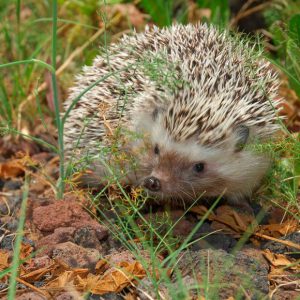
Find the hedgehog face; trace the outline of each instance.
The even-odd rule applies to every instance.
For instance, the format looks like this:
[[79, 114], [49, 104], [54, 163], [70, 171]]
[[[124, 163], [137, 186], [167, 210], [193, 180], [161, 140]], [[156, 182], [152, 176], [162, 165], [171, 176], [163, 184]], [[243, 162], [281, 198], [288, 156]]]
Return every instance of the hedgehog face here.
[[225, 189], [224, 182], [218, 176], [214, 169], [214, 165], [203, 157], [204, 160], [191, 158], [181, 151], [169, 149], [165, 145], [156, 143], [144, 156], [140, 162], [143, 170], [148, 170], [147, 174], [143, 174], [140, 182], [143, 187], [148, 191], [150, 195], [155, 196], [161, 199], [180, 199], [184, 201], [197, 199], [197, 197], [203, 193], [216, 194], [216, 184], [218, 184], [218, 190]]
[[264, 157], [254, 155], [250, 152], [246, 151], [235, 152], [210, 148], [205, 149], [198, 145], [198, 151], [191, 145], [182, 151], [174, 145], [173, 149], [166, 147], [166, 144], [155, 144], [152, 149], [152, 153], [148, 152], [141, 161], [142, 170], [147, 170], [140, 179], [140, 184], [148, 191], [150, 195], [164, 200], [173, 199], [178, 199], [184, 202], [192, 202], [202, 195], [205, 197], [217, 197], [222, 194], [232, 199], [238, 199], [244, 196], [248, 196], [261, 179], [268, 166], [268, 162]]
[[182, 200], [183, 203], [194, 201], [202, 195], [205, 197], [217, 197], [222, 194], [232, 199], [237, 199], [244, 196], [248, 196], [261, 179], [268, 166], [268, 162], [264, 157], [253, 153], [243, 148], [248, 139], [249, 133], [247, 126], [237, 126], [233, 131], [231, 135], [221, 146], [208, 145], [201, 145], [191, 138], [182, 142], [174, 141], [163, 127], [158, 123], [149, 129], [148, 135], [151, 139], [147, 141], [146, 151], [139, 156], [140, 169], [143, 170], [138, 179], [138, 183], [146, 189], [150, 195], [163, 200], [173, 199]]

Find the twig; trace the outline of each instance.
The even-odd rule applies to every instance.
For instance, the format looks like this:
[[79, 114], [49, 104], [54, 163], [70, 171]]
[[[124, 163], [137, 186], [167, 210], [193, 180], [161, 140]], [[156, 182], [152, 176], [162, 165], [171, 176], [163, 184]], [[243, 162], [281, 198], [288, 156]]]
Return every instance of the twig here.
[[20, 283], [25, 285], [26, 286], [42, 295], [47, 297], [48, 296], [46, 292], [41, 291], [40, 289], [29, 283], [25, 281], [20, 278], [16, 278], [16, 280]]
[[271, 300], [273, 296], [281, 287], [295, 284], [300, 286], [300, 280], [294, 280], [296, 281], [287, 282], [280, 284], [270, 293], [269, 297]]
[[255, 233], [252, 235], [254, 235], [261, 238], [274, 241], [282, 244], [289, 247], [294, 248], [298, 250], [300, 250], [300, 245], [297, 244], [290, 241], [283, 240], [279, 239], [269, 236], [259, 233]]
[[247, 3], [244, 3], [238, 12], [238, 14], [239, 14], [247, 10], [251, 5], [257, 1], [258, 0], [249, 0], [247, 1], [245, 2]]
[[256, 6], [248, 9], [244, 11], [241, 11], [230, 21], [229, 26], [232, 27], [237, 25], [238, 21], [252, 14], [262, 10], [269, 6], [271, 3], [269, 2], [265, 2], [267, 3], [263, 3]]

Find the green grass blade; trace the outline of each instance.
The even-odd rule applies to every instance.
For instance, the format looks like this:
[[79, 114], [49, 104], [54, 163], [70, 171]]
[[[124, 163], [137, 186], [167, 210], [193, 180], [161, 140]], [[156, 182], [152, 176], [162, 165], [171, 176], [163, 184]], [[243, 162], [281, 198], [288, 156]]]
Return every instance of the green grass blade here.
[[0, 136], [3, 135], [8, 134], [19, 135], [23, 137], [31, 140], [43, 146], [56, 153], [58, 153], [58, 149], [53, 145], [48, 143], [42, 139], [34, 137], [34, 136], [28, 134], [22, 133], [23, 132], [17, 130], [12, 127], [6, 125], [6, 126], [0, 123]]
[[18, 273], [18, 269], [20, 261], [19, 255], [20, 255], [21, 246], [23, 235], [23, 230], [25, 222], [26, 214], [26, 210], [28, 197], [29, 187], [29, 181], [28, 177], [25, 177], [24, 187], [22, 201], [20, 211], [20, 216], [18, 226], [17, 233], [14, 250], [13, 259], [11, 270], [11, 274], [10, 278], [8, 294], [8, 300], [14, 300], [15, 298]]
[[5, 86], [4, 86], [3, 82], [0, 82], [0, 101], [1, 105], [0, 108], [0, 112], [2, 116], [5, 116], [5, 118], [9, 123], [10, 125], [12, 122], [12, 111], [11, 104], [9, 101]]
[[11, 67], [23, 64], [31, 64], [35, 63], [47, 69], [52, 72], [54, 71], [55, 73], [55, 69], [53, 69], [53, 67], [45, 62], [38, 59], [26, 59], [28, 60], [23, 60], [15, 61], [3, 64], [0, 65], [0, 69], [4, 68]]
[[[86, 24], [83, 24], [79, 22], [66, 19], [58, 18], [57, 17], [57, 22], [63, 23], [67, 24], [78, 25], [80, 26], [88, 29], [99, 30], [99, 27], [94, 26]], [[44, 17], [46, 18], [40, 18], [33, 21], [32, 23], [48, 22], [52, 22], [53, 20], [52, 18], [48, 18]]]
[[172, 23], [172, 12], [173, 0], [156, 0], [152, 1], [146, 0], [142, 0], [140, 5], [144, 8], [147, 13], [149, 13], [152, 18], [156, 24], [162, 27], [163, 26], [170, 26]]
[[53, 0], [52, 5], [53, 14], [52, 19], [53, 19], [52, 26], [52, 70], [53, 68], [52, 75], [52, 83], [53, 97], [55, 112], [55, 119], [58, 132], [58, 145], [60, 161], [59, 167], [60, 175], [57, 185], [57, 194], [58, 198], [62, 199], [64, 191], [64, 154], [63, 131], [63, 123], [60, 117], [59, 101], [58, 97], [57, 80], [55, 72], [56, 68], [56, 60], [57, 38], [57, 0]]

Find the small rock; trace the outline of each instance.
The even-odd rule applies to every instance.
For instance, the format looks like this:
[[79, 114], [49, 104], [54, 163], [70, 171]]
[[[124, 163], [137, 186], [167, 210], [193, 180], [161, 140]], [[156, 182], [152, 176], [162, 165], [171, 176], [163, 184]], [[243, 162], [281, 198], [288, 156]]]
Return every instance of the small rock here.
[[94, 269], [95, 265], [100, 258], [100, 252], [95, 249], [84, 248], [75, 244], [71, 242], [66, 242], [64, 243], [58, 244], [54, 246], [53, 251], [52, 258], [58, 259], [62, 261], [72, 268], [85, 268]]
[[0, 197], [0, 215], [7, 215], [12, 212], [16, 210], [17, 206], [18, 208], [20, 204], [22, 199], [22, 194], [21, 190], [17, 190], [15, 191], [11, 191], [9, 196], [6, 196]]
[[32, 247], [35, 247], [35, 242], [34, 241], [30, 239], [25, 236], [23, 236], [22, 239], [22, 243], [28, 245]]
[[26, 285], [25, 285], [22, 283], [17, 282], [16, 287], [17, 291], [19, 289], [23, 290], [22, 289], [26, 290], [25, 289], [27, 288]]
[[4, 226], [7, 230], [11, 232], [15, 232], [17, 230], [18, 222], [13, 216], [7, 215], [0, 218], [0, 223], [1, 227]]
[[10, 286], [6, 283], [4, 283], [0, 282], [0, 291], [1, 291], [8, 288]]
[[278, 289], [274, 295], [273, 294], [272, 300], [298, 300], [299, 298], [299, 291], [293, 290], [295, 291], [287, 291], [283, 289]]
[[102, 248], [97, 235], [96, 231], [92, 228], [88, 226], [87, 227], [83, 227], [76, 230], [74, 235], [74, 239], [75, 243], [85, 248], [94, 248], [99, 250], [100, 252], [102, 249]]
[[262, 250], [255, 248], [252, 246], [244, 246], [240, 251], [240, 253], [242, 253], [250, 257], [254, 258], [254, 260], [259, 262], [260, 264], [264, 266], [264, 268], [269, 268], [269, 264], [262, 253]]
[[5, 181], [0, 178], [0, 190], [2, 190], [5, 183]]
[[[298, 249], [291, 247], [289, 247], [279, 242], [273, 241], [272, 241], [265, 243], [262, 247], [262, 249], [268, 249], [272, 252], [278, 254], [285, 254], [293, 258], [298, 259], [300, 258], [300, 254]], [[281, 240], [290, 241], [294, 243], [295, 244], [300, 245], [300, 232], [295, 232], [279, 239]]]
[[107, 254], [112, 254], [116, 252], [117, 252], [121, 251], [119, 250], [122, 246], [122, 245], [121, 241], [116, 238], [112, 235], [109, 235], [107, 239], [102, 244], [102, 248], [104, 253]]
[[[230, 297], [234, 297], [240, 293], [245, 294], [241, 287], [245, 290], [251, 299], [261, 299], [268, 294], [269, 289], [268, 272], [268, 264], [263, 264], [258, 260], [253, 257], [241, 252], [239, 252], [234, 256], [222, 250], [211, 250], [189, 251], [184, 252], [178, 263], [178, 267], [182, 272], [182, 276], [184, 277], [188, 275], [194, 278], [196, 275], [198, 282], [203, 282], [209, 278], [211, 284], [210, 293], [221, 299], [227, 299]], [[205, 291], [200, 289], [201, 293]], [[219, 284], [216, 286], [216, 282]]]
[[75, 296], [73, 292], [73, 294], [69, 292], [65, 292], [61, 294], [56, 297], [56, 300], [75, 300], [79, 298], [76, 292]]
[[41, 288], [45, 286], [46, 284], [46, 282], [44, 281], [34, 281], [33, 285], [38, 288]]
[[37, 242], [37, 248], [41, 251], [36, 255], [41, 256], [46, 255], [50, 255], [55, 245], [66, 242], [74, 242], [73, 236], [75, 232], [76, 229], [73, 227], [59, 227], [61, 228], [56, 228], [53, 233], [41, 239]]
[[25, 293], [21, 295], [16, 297], [15, 299], [18, 300], [46, 300], [47, 298], [40, 294], [33, 292], [28, 292], [30, 293]]
[[26, 268], [25, 266], [26, 273], [32, 272], [32, 271], [40, 269], [45, 268], [51, 265], [54, 262], [49, 258], [51, 257], [44, 255], [46, 256], [36, 257], [32, 258], [26, 265]]
[[[124, 250], [124, 251], [114, 253], [105, 257], [109, 263], [109, 264], [113, 266], [120, 263], [125, 261], [129, 263], [132, 263], [136, 261], [136, 257], [128, 250]], [[150, 255], [148, 252], [144, 251], [141, 250], [139, 254], [147, 261], [150, 261]]]
[[10, 181], [6, 181], [3, 187], [3, 191], [6, 192], [12, 191], [14, 190], [18, 190], [22, 187], [23, 183], [23, 181], [21, 180], [8, 180]]
[[193, 251], [197, 251], [203, 249], [221, 249], [228, 252], [236, 245], [236, 240], [230, 235], [223, 234], [218, 232], [214, 234], [214, 231], [207, 222], [204, 222], [197, 232], [195, 234], [193, 237], [193, 240], [199, 239], [198, 241], [192, 244], [191, 249]]
[[[164, 283], [160, 283], [157, 291], [152, 281], [149, 278], [145, 277], [145, 278], [141, 280], [138, 286], [137, 293], [139, 299], [144, 300], [154, 299], [158, 299], [158, 294], [160, 298], [160, 299], [171, 300], [171, 298], [169, 294], [169, 290]], [[180, 299], [187, 299], [185, 298], [177, 298]]]
[[37, 227], [41, 231], [45, 233], [52, 233], [56, 228], [63, 227], [69, 227], [80, 228], [84, 227], [89, 226], [95, 230], [97, 234], [98, 239], [100, 240], [108, 236], [108, 232], [107, 228], [101, 225], [96, 221], [77, 203], [73, 201], [56, 201], [51, 204], [46, 206], [42, 206], [34, 208], [33, 213], [33, 222]]
[[8, 235], [4, 237], [0, 243], [0, 249], [2, 249], [9, 250], [9, 251], [13, 250], [14, 239], [14, 235]]

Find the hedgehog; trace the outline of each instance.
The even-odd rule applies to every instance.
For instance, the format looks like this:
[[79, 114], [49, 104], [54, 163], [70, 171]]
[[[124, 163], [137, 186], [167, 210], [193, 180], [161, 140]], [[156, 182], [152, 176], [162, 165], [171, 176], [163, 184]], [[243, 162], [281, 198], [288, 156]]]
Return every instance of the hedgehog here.
[[205, 24], [187, 25], [173, 25], [168, 28], [147, 27], [144, 32], [123, 36], [120, 41], [102, 49], [102, 53], [95, 58], [91, 66], [85, 66], [82, 73], [76, 77], [76, 81], [65, 104], [66, 109], [73, 105], [65, 124], [64, 139], [66, 162], [74, 169], [81, 172], [81, 183], [92, 186], [103, 186], [117, 180], [123, 185], [143, 188], [149, 196], [160, 201], [178, 201], [188, 203], [202, 196], [208, 198], [221, 196], [236, 203], [250, 198], [253, 192], [259, 185], [271, 162], [270, 157], [261, 151], [256, 151], [255, 146], [272, 138], [278, 130], [278, 76], [255, 43], [239, 35]]

